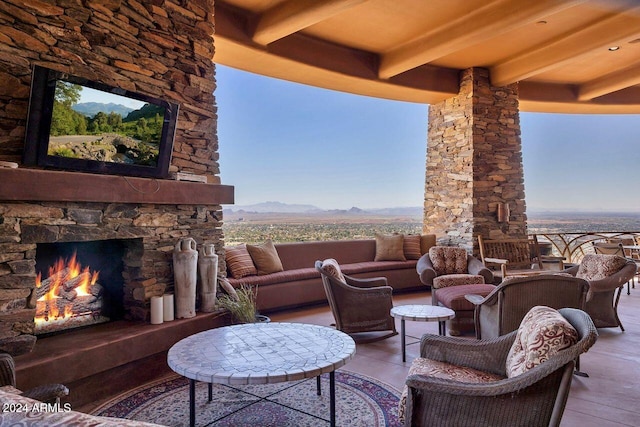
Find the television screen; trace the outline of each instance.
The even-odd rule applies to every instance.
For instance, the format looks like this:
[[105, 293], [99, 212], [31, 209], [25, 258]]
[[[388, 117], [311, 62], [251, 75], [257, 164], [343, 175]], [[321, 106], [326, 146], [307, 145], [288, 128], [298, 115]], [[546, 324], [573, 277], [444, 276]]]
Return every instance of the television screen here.
[[171, 157], [178, 110], [178, 105], [164, 100], [114, 87], [41, 67], [36, 66], [33, 72], [24, 157], [24, 164], [91, 172], [153, 177], [167, 177]]

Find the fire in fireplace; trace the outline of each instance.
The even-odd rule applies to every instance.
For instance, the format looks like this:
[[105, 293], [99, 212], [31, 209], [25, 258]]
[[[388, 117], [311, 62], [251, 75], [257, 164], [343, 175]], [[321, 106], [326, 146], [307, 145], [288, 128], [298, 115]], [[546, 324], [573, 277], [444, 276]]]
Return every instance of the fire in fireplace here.
[[87, 242], [38, 244], [36, 251], [36, 269], [38, 273], [36, 280], [36, 313], [35, 322], [36, 334], [40, 335], [107, 322], [122, 317], [122, 245], [117, 241]]
[[109, 321], [109, 318], [101, 314], [104, 303], [103, 292], [104, 288], [98, 283], [99, 271], [91, 271], [89, 266], [84, 267], [77, 262], [76, 252], [70, 259], [59, 258], [54, 265], [48, 269], [48, 276], [44, 281], [39, 273], [36, 279], [36, 292], [37, 298], [35, 324], [37, 333], [45, 333], [53, 331]]

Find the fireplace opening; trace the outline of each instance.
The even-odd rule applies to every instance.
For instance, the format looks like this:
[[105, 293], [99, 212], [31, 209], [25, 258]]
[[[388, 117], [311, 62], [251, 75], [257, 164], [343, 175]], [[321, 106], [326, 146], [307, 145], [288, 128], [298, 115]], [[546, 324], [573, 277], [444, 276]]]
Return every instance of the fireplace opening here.
[[124, 257], [126, 246], [125, 240], [101, 240], [88, 242], [63, 242], [38, 244], [36, 248], [36, 292], [37, 296], [35, 321], [36, 327], [35, 335], [42, 336], [56, 334], [63, 331], [124, 318], [123, 293], [124, 284], [123, 273]]

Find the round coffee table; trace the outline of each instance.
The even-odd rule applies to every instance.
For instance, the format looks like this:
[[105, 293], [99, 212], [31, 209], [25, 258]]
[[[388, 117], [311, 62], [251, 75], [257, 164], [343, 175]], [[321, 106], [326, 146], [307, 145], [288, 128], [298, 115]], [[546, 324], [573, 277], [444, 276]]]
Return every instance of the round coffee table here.
[[320, 375], [328, 372], [330, 377], [330, 424], [335, 427], [335, 370], [344, 365], [354, 356], [356, 349], [354, 340], [344, 333], [328, 327], [298, 323], [282, 323], [272, 322], [233, 325], [214, 329], [195, 334], [180, 341], [169, 349], [167, 360], [170, 368], [177, 373], [190, 379], [190, 425], [195, 426], [195, 380], [209, 383], [209, 400], [211, 400], [211, 383], [236, 385], [247, 384], [266, 384], [318, 377], [318, 387]]
[[445, 322], [455, 317], [454, 311], [448, 308], [444, 307], [428, 305], [402, 305], [391, 308], [390, 315], [401, 320], [401, 335], [402, 357], [404, 363], [406, 360], [406, 345], [405, 320], [428, 322], [431, 321], [439, 321], [439, 335], [446, 335], [446, 329]]

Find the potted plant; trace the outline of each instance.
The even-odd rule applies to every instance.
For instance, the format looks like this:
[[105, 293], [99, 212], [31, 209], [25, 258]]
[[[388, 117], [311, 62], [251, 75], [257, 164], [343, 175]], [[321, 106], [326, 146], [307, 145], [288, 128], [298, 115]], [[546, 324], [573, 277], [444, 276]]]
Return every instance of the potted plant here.
[[268, 322], [270, 318], [258, 314], [256, 305], [257, 291], [257, 286], [253, 287], [250, 285], [243, 285], [239, 288], [235, 289], [235, 292], [222, 295], [218, 298], [218, 302], [219, 306], [229, 311], [237, 322], [242, 323]]

